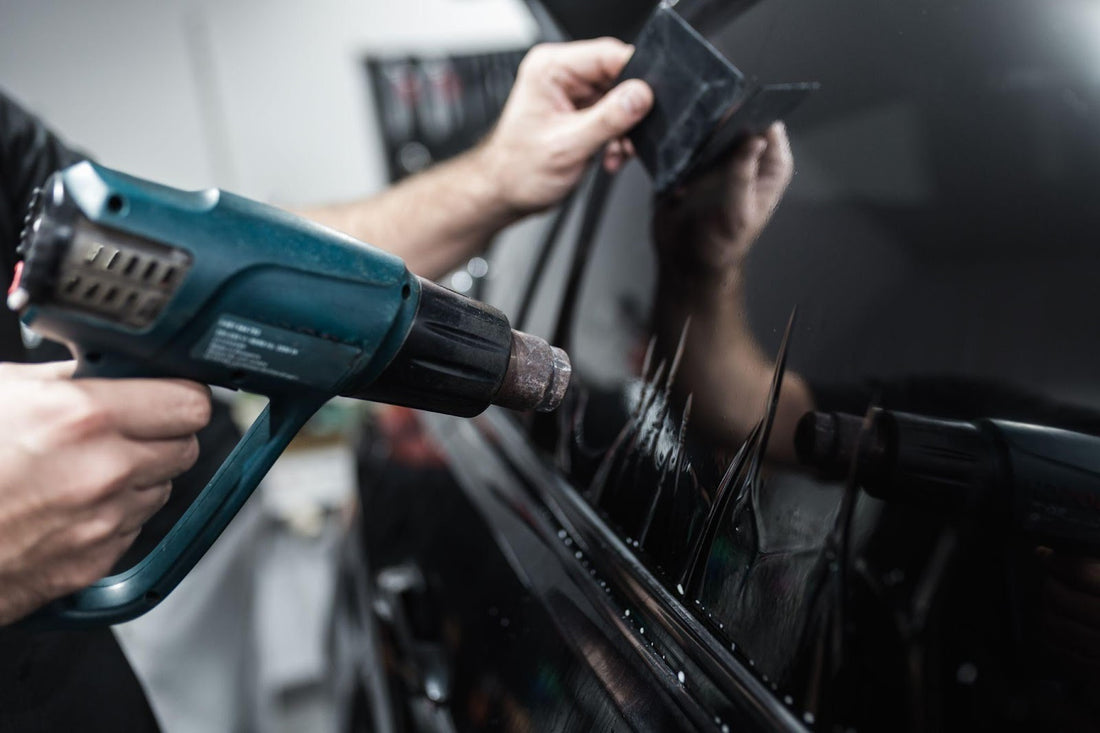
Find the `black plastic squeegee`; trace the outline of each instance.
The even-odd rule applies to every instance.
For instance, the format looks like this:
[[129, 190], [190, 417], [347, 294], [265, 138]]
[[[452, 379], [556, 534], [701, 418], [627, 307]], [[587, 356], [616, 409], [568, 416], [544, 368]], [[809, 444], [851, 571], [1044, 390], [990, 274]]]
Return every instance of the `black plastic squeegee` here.
[[776, 84], [758, 85], [751, 81], [669, 6], [663, 2], [653, 13], [635, 40], [635, 51], [619, 79], [640, 78], [653, 87], [655, 98], [653, 111], [628, 134], [642, 163], [653, 179], [657, 193], [663, 194], [723, 159], [746, 136], [761, 133], [771, 124], [789, 114], [819, 85], [815, 83]]

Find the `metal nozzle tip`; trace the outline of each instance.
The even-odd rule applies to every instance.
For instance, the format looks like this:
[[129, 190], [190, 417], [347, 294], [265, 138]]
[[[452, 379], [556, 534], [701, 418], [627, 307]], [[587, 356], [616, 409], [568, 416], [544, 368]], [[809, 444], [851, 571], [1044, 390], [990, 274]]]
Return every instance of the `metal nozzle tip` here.
[[542, 338], [521, 332], [512, 331], [512, 348], [508, 368], [501, 386], [493, 399], [493, 403], [507, 408], [521, 410], [533, 409], [540, 412], [549, 412], [558, 408], [564, 399], [571, 377], [571, 365], [567, 355], [561, 348], [553, 347]]

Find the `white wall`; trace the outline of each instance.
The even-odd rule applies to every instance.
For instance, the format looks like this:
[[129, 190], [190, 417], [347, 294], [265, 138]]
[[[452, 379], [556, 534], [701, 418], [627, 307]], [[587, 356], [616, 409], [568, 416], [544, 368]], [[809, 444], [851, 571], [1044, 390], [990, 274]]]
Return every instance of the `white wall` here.
[[382, 187], [384, 170], [362, 57], [370, 53], [417, 53], [498, 50], [532, 43], [535, 26], [520, 0], [316, 0], [310, 3], [289, 0], [0, 0], [0, 86], [47, 119], [67, 140], [86, 149], [105, 164], [185, 188], [217, 185], [254, 197], [282, 203], [310, 203], [356, 196]]

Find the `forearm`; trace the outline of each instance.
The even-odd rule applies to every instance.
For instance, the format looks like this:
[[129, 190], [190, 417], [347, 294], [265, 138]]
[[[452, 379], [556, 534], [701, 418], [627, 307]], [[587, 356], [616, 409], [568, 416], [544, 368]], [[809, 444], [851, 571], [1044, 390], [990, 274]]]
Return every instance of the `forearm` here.
[[508, 206], [483, 158], [483, 149], [479, 147], [412, 177], [371, 198], [345, 203], [300, 210], [301, 214], [325, 225], [400, 256], [414, 273], [430, 279], [437, 279], [481, 251], [498, 231], [519, 218], [519, 213]]
[[[494, 233], [526, 214], [543, 210], [559, 202], [578, 182], [589, 160], [609, 143], [622, 137], [651, 110], [652, 90], [641, 80], [631, 79], [611, 89], [634, 49], [618, 40], [608, 38], [564, 44], [541, 44], [528, 53], [518, 69], [516, 83], [491, 135], [474, 150], [415, 176], [371, 199], [299, 211], [305, 216], [401, 256], [413, 272], [434, 280], [484, 248]], [[611, 155], [608, 164], [612, 168], [622, 164], [623, 146], [619, 142], [617, 155]]]

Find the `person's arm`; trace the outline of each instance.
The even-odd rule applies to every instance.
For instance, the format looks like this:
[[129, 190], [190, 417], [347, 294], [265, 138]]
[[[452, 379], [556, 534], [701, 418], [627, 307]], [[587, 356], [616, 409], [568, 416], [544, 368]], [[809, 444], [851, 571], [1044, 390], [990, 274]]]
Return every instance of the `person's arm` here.
[[610, 171], [618, 168], [631, 151], [621, 137], [647, 114], [652, 105], [652, 90], [641, 80], [627, 81], [608, 91], [632, 53], [632, 46], [606, 38], [590, 41], [535, 46], [522, 61], [515, 84], [499, 120], [487, 139], [473, 150], [412, 177], [369, 199], [299, 210], [300, 214], [402, 257], [414, 273], [436, 279], [481, 250], [495, 233], [522, 217], [555, 204], [577, 184], [588, 161], [606, 146], [604, 162]]
[[4, 200], [0, 204], [6, 208], [7, 216], [0, 215], [0, 221], [9, 220], [9, 231], [0, 231], [0, 243], [6, 248], [14, 248], [24, 213], [35, 187], [39, 186], [52, 172], [85, 159], [84, 155], [67, 146], [37, 118], [24, 110], [0, 91], [0, 173], [3, 177], [0, 193]]
[[105, 575], [133, 542], [145, 521], [164, 505], [170, 495], [171, 479], [193, 465], [199, 451], [194, 433], [206, 424], [211, 413], [208, 388], [180, 380], [70, 380], [74, 364], [66, 362], [35, 365], [0, 364], [0, 429], [5, 437], [0, 446], [0, 625], [11, 623], [50, 601], [84, 587]]
[[[663, 203], [654, 219], [654, 237], [660, 261], [656, 312], [657, 332], [666, 352], [676, 346], [682, 329], [688, 324], [678, 382], [693, 393], [693, 419], [720, 439], [738, 446], [763, 414], [776, 365], [760, 348], [746, 322], [744, 295], [744, 259], [781, 200], [793, 173], [793, 159], [784, 127], [776, 123], [764, 135], [747, 139], [733, 156], [728, 166]], [[798, 419], [814, 406], [811, 392], [803, 379], [789, 370], [784, 377], [768, 455], [789, 462], [795, 461], [793, 437]]]

